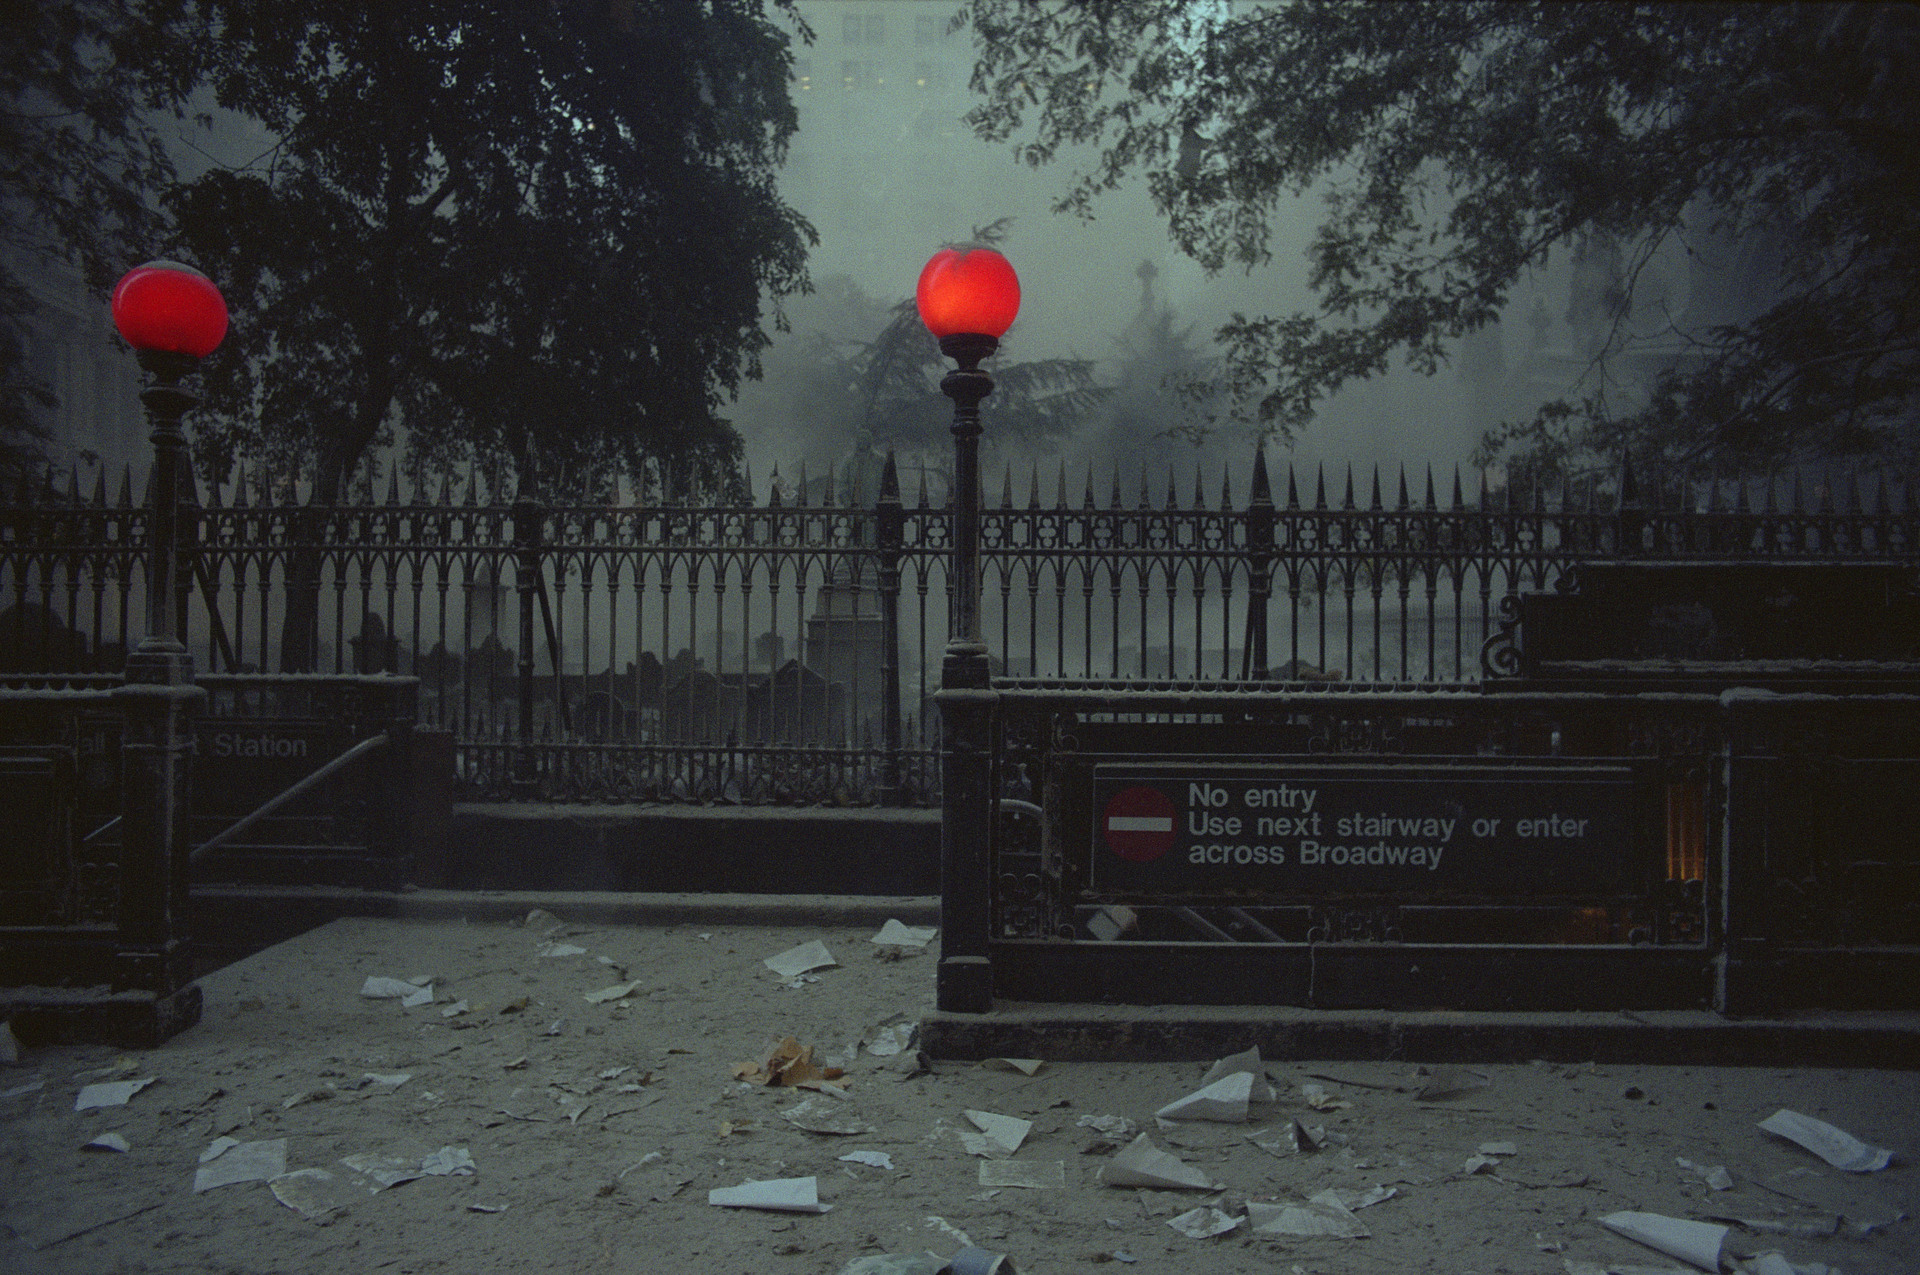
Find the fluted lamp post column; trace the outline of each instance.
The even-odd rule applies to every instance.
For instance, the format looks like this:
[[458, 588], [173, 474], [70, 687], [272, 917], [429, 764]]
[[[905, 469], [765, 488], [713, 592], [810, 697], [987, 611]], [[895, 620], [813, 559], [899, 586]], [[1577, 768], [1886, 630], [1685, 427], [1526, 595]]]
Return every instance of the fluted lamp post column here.
[[152, 993], [186, 1021], [158, 1027], [162, 1037], [197, 1020], [199, 1007], [187, 934], [188, 882], [187, 817], [192, 719], [204, 699], [185, 640], [184, 546], [190, 548], [196, 531], [182, 508], [180, 489], [188, 471], [182, 417], [199, 399], [184, 382], [225, 337], [229, 316], [219, 289], [200, 272], [174, 262], [154, 261], [127, 272], [111, 295], [112, 318], [121, 335], [136, 351], [147, 382], [142, 394], [154, 449], [145, 635], [127, 659], [124, 683], [116, 695], [123, 714], [121, 897], [118, 930], [120, 979], [127, 987]]
[[954, 403], [955, 470], [952, 489], [949, 634], [937, 697], [942, 725], [941, 952], [935, 992], [939, 1010], [984, 1013], [992, 1007], [991, 929], [992, 737], [995, 696], [991, 689], [988, 656], [980, 632], [979, 468], [980, 404], [995, 386], [978, 364], [991, 355], [1018, 312], [1021, 291], [1013, 267], [996, 250], [977, 248], [945, 248], [928, 261], [919, 279], [915, 297], [921, 318], [957, 369], [945, 375], [940, 388]]

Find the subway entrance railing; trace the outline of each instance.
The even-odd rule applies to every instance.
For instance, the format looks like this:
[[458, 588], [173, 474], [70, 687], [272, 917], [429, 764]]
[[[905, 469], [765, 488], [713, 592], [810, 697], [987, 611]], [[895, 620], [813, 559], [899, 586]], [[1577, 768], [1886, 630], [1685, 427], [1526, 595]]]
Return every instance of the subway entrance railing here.
[[1587, 561], [1554, 589], [1514, 595], [1484, 649], [1487, 677], [1478, 687], [997, 681], [986, 691], [992, 802], [976, 876], [949, 875], [945, 914], [982, 922], [942, 941], [989, 967], [992, 996], [1013, 1000], [1507, 1010], [1715, 1009], [1735, 1017], [1813, 1008], [1915, 1008], [1920, 993], [1920, 579], [1911, 563], [1659, 558]]

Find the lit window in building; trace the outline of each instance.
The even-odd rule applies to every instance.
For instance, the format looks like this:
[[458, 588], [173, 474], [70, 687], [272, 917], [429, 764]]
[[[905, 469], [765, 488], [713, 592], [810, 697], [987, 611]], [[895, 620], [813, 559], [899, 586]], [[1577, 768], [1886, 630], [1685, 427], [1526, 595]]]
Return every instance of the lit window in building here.
[[799, 91], [803, 92], [810, 91], [812, 86], [811, 79], [811, 59], [795, 59], [792, 68], [792, 76]]

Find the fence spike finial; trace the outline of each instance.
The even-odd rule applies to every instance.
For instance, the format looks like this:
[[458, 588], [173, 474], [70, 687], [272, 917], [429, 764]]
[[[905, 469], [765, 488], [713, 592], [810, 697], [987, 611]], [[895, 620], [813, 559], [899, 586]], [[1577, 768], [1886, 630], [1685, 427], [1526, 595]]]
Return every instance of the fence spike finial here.
[[1066, 468], [1064, 458], [1060, 458], [1059, 465], [1056, 492], [1056, 501], [1055, 508], [1063, 510], [1067, 507], [1065, 501], [1065, 487], [1067, 479]]
[[1379, 511], [1382, 507], [1382, 496], [1380, 482], [1380, 476], [1378, 462], [1373, 465], [1370, 499], [1370, 509]]
[[1224, 511], [1232, 510], [1231, 478], [1229, 465], [1223, 461], [1222, 472], [1222, 483], [1220, 507]]
[[1003, 465], [1003, 486], [1001, 504], [1001, 509], [1013, 509], [1013, 492], [1011, 476], [1011, 465], [1009, 461]]
[[803, 508], [809, 507], [807, 463], [803, 458], [798, 469], [797, 481], [796, 506]]
[[778, 464], [776, 461], [771, 468], [769, 487], [769, 498], [766, 506], [771, 509], [776, 509], [782, 506], [780, 477]]
[[104, 464], [97, 466], [96, 475], [95, 493], [92, 502], [95, 506], [105, 508], [107, 501], [107, 496]]
[[1179, 508], [1179, 503], [1176, 488], [1176, 481], [1173, 464], [1169, 463], [1167, 469], [1167, 496], [1164, 508], [1171, 510]]
[[479, 503], [478, 492], [478, 465], [470, 465], [464, 504], [470, 508], [477, 507]]
[[1342, 508], [1350, 510], [1356, 508], [1353, 469], [1351, 462], [1346, 465], [1345, 488]]
[[898, 506], [901, 502], [901, 498], [898, 480], [896, 455], [893, 448], [889, 446], [884, 459], [880, 482], [879, 503]]
[[389, 484], [385, 500], [385, 504], [391, 508], [400, 505], [400, 492], [398, 484], [398, 465], [389, 467]]
[[1410, 501], [1404, 462], [1398, 466], [1397, 489], [1397, 510], [1406, 510], [1410, 505]]
[[1483, 512], [1490, 511], [1490, 487], [1487, 469], [1481, 468], [1480, 473], [1478, 504], [1478, 509]]
[[1143, 461], [1140, 471], [1140, 495], [1137, 508], [1144, 509], [1151, 509], [1151, 499], [1148, 486], [1148, 479], [1144, 462]]
[[1631, 462], [1630, 454], [1623, 453], [1618, 496], [1618, 510], [1622, 511], [1641, 508], [1641, 499]]
[[1296, 473], [1294, 464], [1290, 457], [1288, 464], [1288, 485], [1287, 508], [1296, 510], [1300, 508], [1296, 479]]
[[79, 484], [77, 462], [70, 467], [67, 499], [70, 505], [77, 507], [83, 503]]
[[1429, 510], [1437, 510], [1432, 466], [1430, 462], [1426, 465], [1425, 498], [1425, 508]]
[[[1094, 482], [1092, 472], [1092, 462], [1088, 461], [1084, 498], [1084, 508], [1093, 510], [1096, 506], [1094, 491]], [[1117, 472], [1116, 474], [1116, 495], [1117, 493]]]
[[1453, 470], [1452, 483], [1451, 508], [1456, 511], [1464, 509], [1461, 478], [1459, 467], [1456, 462]]
[[1319, 510], [1327, 509], [1325, 490], [1324, 462], [1318, 462], [1316, 466], [1316, 485], [1315, 508]]
[[1109, 509], [1120, 509], [1122, 504], [1121, 489], [1118, 474], [1118, 464], [1116, 459], [1113, 467]]
[[1030, 466], [1030, 488], [1028, 508], [1032, 510], [1039, 510], [1041, 506], [1037, 467], [1037, 462], [1032, 462]]
[[1250, 481], [1248, 502], [1249, 507], [1262, 506], [1271, 507], [1272, 501], [1270, 481], [1263, 444], [1257, 444], [1253, 462], [1253, 470]]
[[929, 508], [929, 495], [927, 481], [926, 467], [923, 463], [919, 468], [919, 478], [917, 496], [917, 507], [921, 509]]

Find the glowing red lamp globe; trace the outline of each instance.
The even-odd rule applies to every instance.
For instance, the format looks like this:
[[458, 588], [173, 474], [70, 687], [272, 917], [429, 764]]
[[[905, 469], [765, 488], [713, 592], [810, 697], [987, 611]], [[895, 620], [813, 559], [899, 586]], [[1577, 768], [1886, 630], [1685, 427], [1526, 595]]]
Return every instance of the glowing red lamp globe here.
[[937, 338], [959, 335], [979, 335], [998, 340], [1013, 323], [1020, 305], [1020, 286], [1013, 268], [1004, 256], [991, 248], [945, 248], [929, 259], [919, 278], [915, 297], [919, 313], [928, 330]]
[[111, 316], [121, 335], [135, 350], [164, 352], [203, 358], [219, 346], [228, 329], [228, 311], [220, 290], [203, 273], [178, 263], [161, 260], [137, 266], [122, 277], [111, 294]]

